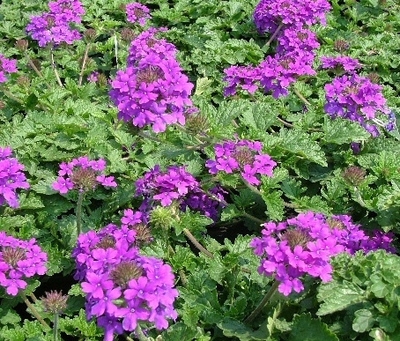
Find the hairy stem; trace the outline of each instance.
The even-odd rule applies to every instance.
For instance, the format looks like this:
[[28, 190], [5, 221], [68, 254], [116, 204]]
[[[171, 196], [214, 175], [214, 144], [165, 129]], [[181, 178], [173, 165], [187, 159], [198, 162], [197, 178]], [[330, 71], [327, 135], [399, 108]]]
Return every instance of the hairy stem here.
[[86, 64], [88, 59], [88, 55], [90, 48], [91, 44], [89, 43], [88, 43], [85, 50], [83, 59], [82, 64], [81, 71], [80, 73], [78, 85], [80, 86], [82, 85], [83, 77], [84, 72]]
[[142, 330], [139, 324], [137, 324], [135, 331], [135, 333], [139, 341], [147, 341], [149, 340], [145, 335]]
[[82, 221], [82, 207], [84, 195], [84, 191], [80, 191], [78, 195], [78, 198], [76, 210], [77, 228], [77, 236], [78, 238], [81, 233]]
[[277, 28], [273, 34], [269, 39], [265, 46], [268, 47], [271, 43], [276, 37], [282, 28], [283, 27], [283, 23], [281, 23]]
[[250, 323], [257, 317], [264, 307], [265, 306], [276, 291], [280, 283], [281, 282], [275, 281], [274, 282], [269, 290], [262, 300], [255, 309], [244, 321], [244, 323]]
[[297, 89], [293, 88], [294, 93], [299, 97], [302, 102], [309, 106], [311, 106], [311, 104]]
[[59, 314], [57, 313], [54, 314], [53, 331], [53, 341], [58, 341], [58, 330]]
[[51, 329], [50, 327], [41, 316], [34, 306], [33, 305], [28, 299], [24, 293], [20, 293], [21, 296], [24, 302], [30, 310], [33, 316], [45, 327], [49, 329]]
[[56, 65], [54, 57], [53, 48], [50, 49], [51, 60], [51, 64], [57, 81], [61, 88], [63, 85], [60, 78]]
[[188, 229], [184, 228], [183, 231], [184, 233], [187, 237], [193, 244], [197, 249], [210, 258], [214, 258], [213, 254], [210, 252], [200, 244], [190, 231]]

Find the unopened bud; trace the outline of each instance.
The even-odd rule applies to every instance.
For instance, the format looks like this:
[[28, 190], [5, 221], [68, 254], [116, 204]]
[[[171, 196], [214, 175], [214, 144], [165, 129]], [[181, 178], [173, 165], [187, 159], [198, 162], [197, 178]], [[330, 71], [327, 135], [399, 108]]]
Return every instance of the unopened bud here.
[[41, 299], [44, 306], [45, 310], [54, 314], [59, 314], [65, 311], [67, 304], [68, 297], [67, 295], [63, 295], [62, 292], [52, 291], [50, 292], [46, 292], [46, 297], [42, 297]]
[[28, 41], [24, 39], [19, 39], [21, 40], [16, 41], [15, 46], [19, 51], [23, 52], [27, 50], [28, 46]]
[[97, 34], [96, 30], [92, 29], [87, 29], [84, 33], [84, 39], [88, 42], [94, 42], [95, 38], [96, 40]]
[[339, 52], [343, 52], [349, 49], [349, 43], [347, 41], [339, 39], [335, 41], [334, 46], [335, 50]]
[[346, 169], [342, 174], [343, 177], [345, 181], [349, 184], [353, 186], [358, 186], [363, 182], [365, 178], [366, 172], [365, 170], [359, 167], [355, 166], [351, 166]]

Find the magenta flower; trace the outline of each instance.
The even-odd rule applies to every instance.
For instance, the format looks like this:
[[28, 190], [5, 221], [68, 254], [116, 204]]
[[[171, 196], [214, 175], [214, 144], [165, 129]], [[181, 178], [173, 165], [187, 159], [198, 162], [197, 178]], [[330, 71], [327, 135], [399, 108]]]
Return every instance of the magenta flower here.
[[16, 66], [17, 64], [17, 60], [9, 59], [7, 59], [4, 55], [0, 54], [0, 83], [3, 83], [7, 81], [7, 79], [6, 75], [12, 73], [14, 73], [18, 71]]
[[18, 208], [19, 206], [18, 196], [16, 191], [21, 188], [23, 189], [27, 189], [30, 187], [23, 172], [24, 166], [18, 162], [16, 158], [12, 157], [12, 150], [10, 147], [2, 148], [0, 146], [0, 205], [2, 205], [6, 202], [10, 207], [14, 208]]
[[103, 173], [106, 167], [106, 163], [104, 159], [92, 160], [85, 156], [74, 159], [68, 163], [61, 162], [57, 180], [53, 183], [52, 188], [62, 194], [66, 194], [71, 190], [77, 189], [82, 192], [86, 192], [95, 189], [99, 184], [105, 187], [118, 187], [113, 176], [107, 176]]
[[211, 159], [206, 161], [206, 166], [211, 174], [216, 174], [221, 171], [228, 173], [239, 171], [241, 175], [249, 184], [258, 185], [261, 183], [260, 178], [261, 175], [273, 176], [273, 168], [277, 165], [275, 161], [272, 160], [270, 156], [261, 152], [262, 148], [262, 144], [259, 142], [254, 142], [246, 140], [241, 140], [239, 141], [229, 141], [222, 144], [215, 145], [215, 160]]
[[261, 264], [258, 270], [261, 274], [274, 277], [279, 282], [278, 291], [287, 296], [294, 291], [298, 293], [303, 290], [302, 278], [307, 275], [320, 279], [324, 282], [330, 281], [333, 270], [329, 259], [342, 252], [353, 254], [359, 250], [366, 252], [382, 248], [390, 252], [395, 251], [391, 244], [392, 236], [381, 233], [369, 238], [361, 229], [359, 225], [354, 224], [349, 216], [345, 215], [333, 216], [329, 218], [320, 213], [308, 212], [279, 223], [269, 222], [264, 224], [261, 237], [254, 238], [250, 245], [254, 250], [255, 254], [261, 258]]
[[253, 16], [255, 24], [260, 33], [268, 32], [273, 34], [280, 24], [287, 26], [293, 25], [304, 26], [310, 26], [319, 22], [324, 25], [326, 24], [326, 14], [331, 8], [331, 6], [327, 0], [261, 0], [256, 7]]
[[147, 21], [147, 20], [151, 18], [150, 11], [146, 6], [140, 3], [136, 2], [132, 3], [130, 3], [126, 5], [126, 7], [127, 21], [133, 23], [139, 23], [140, 26], [145, 26]]
[[352, 73], [356, 71], [356, 69], [361, 68], [362, 66], [357, 59], [347, 56], [336, 56], [332, 57], [326, 56], [322, 56], [321, 58], [320, 56], [321, 64], [322, 62], [321, 68], [326, 69], [334, 69], [339, 71], [343, 70], [349, 73]]
[[327, 102], [324, 107], [325, 111], [333, 118], [340, 117], [356, 122], [366, 129], [374, 138], [380, 134], [378, 127], [383, 127], [387, 128], [389, 123], [393, 121], [392, 114], [386, 103], [386, 100], [382, 93], [382, 86], [372, 83], [369, 78], [360, 76], [356, 74], [349, 75], [345, 75], [335, 78], [332, 83], [325, 85], [326, 100]]
[[151, 126], [154, 132], [164, 132], [167, 126], [175, 123], [185, 124], [185, 115], [190, 113], [193, 108], [192, 102], [189, 97], [194, 86], [184, 74], [176, 58], [176, 47], [162, 39], [156, 38], [156, 33], [163, 30], [149, 29], [133, 40], [126, 70], [119, 70], [111, 84], [110, 98], [119, 109], [118, 118], [141, 128], [147, 126]]
[[43, 47], [49, 44], [56, 46], [62, 43], [71, 44], [77, 40], [81, 39], [81, 35], [78, 30], [71, 28], [71, 23], [80, 23], [83, 15], [85, 12], [81, 2], [77, 0], [57, 0], [59, 1], [49, 3], [50, 11], [31, 17], [29, 23], [26, 28], [27, 33], [32, 36], [33, 39], [38, 41], [39, 46]]
[[28, 241], [20, 240], [8, 235], [4, 232], [0, 232], [0, 285], [5, 288], [8, 295], [16, 296], [20, 290], [24, 290], [27, 286], [26, 278], [30, 278], [36, 275], [44, 275], [47, 270], [46, 266], [47, 258], [47, 254], [36, 244], [36, 240], [32, 239]]
[[75, 278], [81, 281], [82, 290], [86, 293], [86, 308], [88, 319], [97, 318], [98, 325], [105, 329], [105, 340], [112, 340], [112, 334], [121, 334], [125, 331], [133, 332], [139, 322], [149, 322], [154, 324], [157, 329], [166, 329], [168, 325], [168, 319], [177, 319], [177, 314], [173, 306], [175, 300], [179, 293], [174, 287], [175, 277], [170, 266], [155, 258], [140, 255], [134, 233], [130, 235], [128, 226], [120, 228], [115, 225], [110, 224], [98, 232], [90, 231], [79, 236], [77, 245], [73, 252], [77, 268]]

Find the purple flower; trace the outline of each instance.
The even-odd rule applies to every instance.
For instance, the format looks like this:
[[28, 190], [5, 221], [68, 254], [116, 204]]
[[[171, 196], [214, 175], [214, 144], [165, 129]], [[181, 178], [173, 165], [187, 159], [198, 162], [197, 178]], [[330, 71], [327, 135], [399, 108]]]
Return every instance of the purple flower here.
[[128, 226], [120, 228], [115, 225], [110, 224], [98, 232], [90, 231], [79, 236], [77, 245], [73, 252], [77, 268], [76, 278], [80, 280], [83, 292], [86, 293], [86, 309], [88, 319], [96, 318], [99, 326], [105, 329], [105, 340], [111, 340], [114, 333], [121, 334], [125, 331], [133, 332], [139, 322], [152, 322], [158, 330], [168, 328], [168, 319], [177, 319], [177, 314], [173, 306], [175, 300], [179, 292], [174, 288], [175, 278], [171, 267], [159, 259], [140, 255], [134, 234], [130, 234]]
[[103, 173], [106, 167], [106, 163], [104, 159], [94, 160], [90, 160], [88, 157], [84, 156], [74, 159], [68, 163], [61, 162], [57, 180], [53, 183], [52, 188], [62, 194], [66, 194], [71, 190], [77, 189], [80, 191], [85, 192], [96, 188], [99, 184], [105, 187], [118, 187], [113, 176], [107, 176]]
[[18, 196], [16, 192], [20, 188], [24, 189], [28, 189], [30, 187], [23, 172], [24, 166], [18, 162], [16, 158], [12, 157], [12, 150], [10, 147], [2, 148], [0, 146], [0, 205], [2, 205], [6, 202], [10, 207], [14, 208], [18, 208], [19, 206]]
[[379, 126], [384, 127], [391, 119], [390, 110], [387, 106], [386, 101], [382, 93], [382, 86], [372, 83], [369, 78], [354, 74], [349, 76], [345, 75], [335, 78], [332, 83], [325, 85], [325, 90], [327, 103], [325, 105], [325, 110], [332, 118], [341, 117], [357, 122], [375, 137], [379, 135]]
[[37, 274], [40, 275], [44, 275], [47, 270], [46, 266], [47, 258], [47, 254], [36, 244], [36, 240], [32, 239], [28, 241], [20, 240], [8, 235], [4, 232], [0, 232], [0, 285], [6, 289], [6, 291], [9, 295], [16, 296], [20, 290], [26, 289], [27, 285], [26, 278], [30, 278]]
[[362, 66], [357, 59], [351, 58], [353, 57], [343, 56], [337, 56], [333, 57], [325, 56], [321, 56], [320, 59], [322, 63], [321, 68], [326, 69], [334, 69], [339, 71], [343, 70], [349, 73], [351, 73]]
[[176, 59], [176, 48], [171, 44], [157, 38], [156, 33], [162, 30], [149, 29], [133, 40], [126, 70], [119, 70], [111, 84], [110, 98], [119, 109], [118, 118], [141, 128], [148, 125], [152, 126], [154, 132], [162, 132], [166, 130], [167, 125], [176, 124], [185, 125], [185, 115], [193, 110], [192, 102], [189, 98], [194, 85], [189, 81], [188, 77], [183, 74], [180, 66]]
[[262, 274], [273, 277], [279, 282], [278, 291], [287, 296], [293, 291], [300, 292], [304, 289], [300, 278], [307, 275], [320, 279], [324, 282], [330, 281], [333, 269], [329, 261], [332, 257], [342, 252], [353, 254], [359, 250], [367, 252], [381, 248], [391, 252], [395, 251], [391, 243], [393, 239], [392, 235], [386, 235], [380, 232], [369, 238], [361, 229], [359, 225], [354, 224], [349, 216], [345, 215], [332, 216], [328, 218], [319, 213], [308, 212], [279, 223], [269, 222], [264, 224], [261, 237], [254, 238], [250, 244], [256, 255], [261, 257], [261, 264], [258, 270]]
[[301, 26], [310, 26], [318, 22], [325, 25], [326, 23], [326, 14], [331, 8], [331, 6], [327, 0], [261, 0], [256, 7], [253, 16], [255, 24], [259, 32], [263, 33], [267, 32], [274, 33], [277, 28], [281, 25], [288, 26], [292, 25]]
[[147, 21], [147, 20], [151, 18], [150, 13], [149, 15], [150, 11], [145, 5], [142, 5], [141, 3], [135, 2], [134, 3], [130, 3], [126, 5], [126, 9], [127, 19], [128, 22], [134, 23], [138, 22], [140, 26], [145, 26]]
[[14, 73], [18, 71], [16, 66], [17, 64], [17, 60], [9, 59], [7, 59], [4, 55], [0, 54], [0, 83], [3, 83], [7, 81], [6, 73], [7, 74]]
[[81, 2], [77, 0], [57, 0], [59, 1], [49, 3], [50, 11], [31, 17], [29, 23], [26, 28], [27, 33], [31, 35], [33, 39], [38, 41], [39, 46], [43, 47], [49, 44], [56, 46], [62, 43], [72, 44], [75, 41], [81, 39], [81, 35], [78, 30], [71, 28], [71, 23], [80, 23], [82, 16], [85, 12]]
[[269, 155], [261, 153], [262, 145], [260, 142], [253, 142], [246, 140], [242, 140], [238, 141], [229, 141], [222, 144], [218, 144], [214, 146], [216, 159], [215, 160], [211, 159], [206, 161], [206, 166], [211, 174], [216, 174], [221, 171], [228, 173], [232, 173], [235, 171], [239, 171], [243, 178], [251, 185], [259, 185], [261, 182], [259, 178], [262, 175], [273, 176], [273, 168], [277, 165], [276, 162], [271, 159]]

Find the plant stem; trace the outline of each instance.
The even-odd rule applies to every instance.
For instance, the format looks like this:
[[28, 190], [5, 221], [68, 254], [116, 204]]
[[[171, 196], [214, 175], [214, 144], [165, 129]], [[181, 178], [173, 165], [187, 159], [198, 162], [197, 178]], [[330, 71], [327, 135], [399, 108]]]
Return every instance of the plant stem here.
[[266, 44], [266, 47], [268, 47], [275, 38], [280, 31], [283, 26], [283, 23], [281, 23], [277, 28]]
[[143, 332], [139, 324], [137, 324], [135, 331], [136, 335], [139, 340], [140, 341], [148, 341], [148, 339]]
[[79, 191], [77, 205], [76, 211], [77, 227], [77, 236], [78, 238], [81, 232], [82, 222], [82, 205], [84, 196], [84, 192], [83, 191]]
[[40, 315], [38, 311], [36, 309], [28, 299], [25, 294], [21, 292], [20, 294], [24, 302], [30, 310], [33, 316], [45, 327], [49, 329], [51, 329], [50, 327]]
[[57, 81], [61, 88], [63, 85], [60, 78], [58, 71], [56, 67], [56, 65], [53, 52], [53, 48], [50, 49], [51, 60], [51, 64], [56, 77]]
[[2, 92], [9, 98], [19, 103], [20, 104], [24, 104], [23, 100], [22, 100], [17, 97], [12, 93], [10, 91], [6, 90], [3, 88], [2, 87], [1, 92]]
[[300, 98], [301, 101], [302, 99], [303, 103], [304, 103], [309, 106], [311, 106], [311, 104], [299, 91], [295, 88], [293, 88], [294, 93]]
[[250, 219], [251, 220], [253, 220], [255, 222], [260, 224], [260, 225], [265, 223], [265, 221], [258, 218], [244, 211], [242, 212], [242, 216], [243, 216]]
[[83, 75], [87, 61], [88, 57], [88, 55], [90, 47], [91, 44], [89, 42], [86, 47], [82, 63], [81, 71], [80, 73], [78, 85], [81, 86], [82, 84], [83, 79]]
[[53, 341], [58, 341], [58, 328], [59, 314], [55, 313], [54, 315], [53, 332]]
[[38, 301], [37, 297], [33, 294], [35, 293], [30, 293], [29, 295], [32, 299], [34, 302], [35, 303], [39, 302]]
[[117, 36], [115, 33], [113, 37], [114, 38], [114, 42], [115, 54], [116, 65], [117, 69], [119, 69], [118, 62], [118, 43]]
[[262, 310], [267, 303], [276, 291], [280, 283], [281, 282], [275, 281], [267, 293], [262, 300], [255, 309], [244, 321], [244, 323], [251, 323], [258, 315]]
[[184, 228], [183, 231], [184, 233], [188, 238], [195, 246], [197, 249], [210, 258], [214, 258], [213, 254], [207, 250], [207, 249], [202, 246], [188, 229]]

